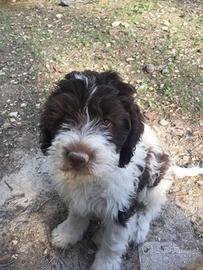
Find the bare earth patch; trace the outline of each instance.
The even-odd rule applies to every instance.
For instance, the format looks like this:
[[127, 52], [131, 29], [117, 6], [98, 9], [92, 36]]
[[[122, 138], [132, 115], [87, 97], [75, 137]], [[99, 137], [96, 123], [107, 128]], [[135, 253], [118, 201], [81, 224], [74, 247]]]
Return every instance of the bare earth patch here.
[[[201, 115], [203, 111], [202, 88], [203, 62], [203, 17], [201, 1], [99, 1], [62, 7], [55, 1], [31, 1], [22, 4], [20, 0], [8, 5], [8, 1], [0, 2], [0, 142], [0, 269], [34, 270], [41, 269], [88, 269], [93, 260], [96, 248], [91, 239], [94, 232], [97, 228], [97, 223], [91, 226], [83, 241], [64, 252], [55, 250], [50, 245], [50, 231], [66, 217], [68, 211], [54, 190], [47, 162], [38, 151], [38, 121], [41, 106], [56, 80], [73, 70], [92, 69], [98, 70], [113, 69], [117, 71], [129, 82], [136, 86], [137, 90], [136, 100], [142, 108], [147, 122], [153, 125], [164, 146], [177, 163], [181, 165], [192, 164], [201, 164], [203, 151], [202, 136], [202, 122]], [[188, 262], [200, 255], [202, 251], [203, 221], [203, 177], [194, 177], [175, 181], [169, 195], [170, 201], [157, 221], [153, 224], [146, 242], [139, 247], [131, 247], [123, 258], [123, 270], [138, 269], [180, 269]]]

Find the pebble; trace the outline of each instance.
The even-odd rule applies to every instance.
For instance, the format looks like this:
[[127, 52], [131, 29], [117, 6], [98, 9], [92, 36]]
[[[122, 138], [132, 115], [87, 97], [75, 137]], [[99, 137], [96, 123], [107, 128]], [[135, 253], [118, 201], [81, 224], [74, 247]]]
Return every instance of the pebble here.
[[168, 120], [167, 122], [164, 118], [160, 120], [159, 123], [160, 125], [164, 126], [168, 125]]
[[10, 118], [11, 123], [17, 122], [16, 121], [16, 119], [14, 118]]
[[22, 108], [26, 107], [28, 105], [25, 103], [23, 103], [19, 106]]
[[18, 243], [18, 241], [16, 240], [12, 240], [12, 243], [15, 247]]
[[164, 31], [168, 31], [170, 29], [166, 26], [162, 26], [161, 29]]
[[167, 74], [168, 72], [168, 67], [165, 65], [161, 65], [160, 68], [161, 73], [163, 74]]
[[171, 24], [169, 21], [165, 21], [164, 20], [163, 25], [168, 26], [172, 25]]
[[126, 62], [129, 62], [134, 61], [134, 58], [130, 57], [128, 58], [126, 58]]
[[18, 258], [18, 254], [13, 254], [12, 257], [13, 259], [17, 259]]
[[60, 19], [64, 16], [61, 14], [57, 14], [55, 15], [57, 19]]
[[150, 74], [152, 74], [155, 70], [155, 66], [152, 64], [146, 64], [143, 68], [144, 71]]
[[114, 21], [112, 24], [113, 27], [119, 27], [117, 26], [121, 25], [121, 21]]
[[77, 1], [75, 0], [60, 0], [60, 4], [63, 6], [68, 6], [75, 3]]
[[190, 195], [194, 194], [193, 193], [193, 191], [191, 190], [187, 193]]
[[10, 114], [9, 112], [9, 117], [14, 117], [15, 119], [18, 115], [18, 112], [11, 112]]

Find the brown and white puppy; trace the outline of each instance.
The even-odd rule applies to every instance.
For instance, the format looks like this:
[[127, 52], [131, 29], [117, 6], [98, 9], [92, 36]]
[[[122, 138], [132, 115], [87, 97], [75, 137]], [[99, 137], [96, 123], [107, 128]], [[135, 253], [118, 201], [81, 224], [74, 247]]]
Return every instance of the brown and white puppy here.
[[59, 82], [55, 90], [49, 97], [45, 104], [41, 117], [41, 138], [40, 143], [42, 151], [49, 154], [55, 179], [59, 193], [67, 202], [69, 209], [69, 217], [52, 232], [52, 244], [57, 247], [65, 248], [68, 244], [73, 244], [80, 240], [88, 226], [90, 218], [94, 216], [98, 217], [102, 222], [104, 229], [101, 245], [96, 255], [95, 260], [91, 268], [93, 270], [116, 270], [120, 268], [121, 258], [129, 242], [141, 243], [145, 240], [151, 220], [156, 217], [166, 199], [166, 192], [171, 184], [171, 179], [174, 173], [182, 176], [203, 173], [203, 169], [196, 168], [186, 169], [171, 165], [169, 157], [161, 148], [152, 130], [143, 123], [143, 118], [133, 96], [135, 89], [130, 85], [123, 82], [117, 73], [108, 71], [100, 73], [89, 71], [83, 72], [74, 72], [67, 74], [63, 80]]

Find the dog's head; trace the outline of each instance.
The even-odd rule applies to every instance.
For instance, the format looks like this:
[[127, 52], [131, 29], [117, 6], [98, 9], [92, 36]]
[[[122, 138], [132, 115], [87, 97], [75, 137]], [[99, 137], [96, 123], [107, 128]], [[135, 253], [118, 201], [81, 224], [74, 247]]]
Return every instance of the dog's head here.
[[58, 168], [64, 172], [82, 174], [99, 175], [111, 169], [115, 169], [115, 166], [124, 167], [130, 162], [134, 150], [144, 129], [142, 116], [138, 107], [134, 102], [133, 95], [135, 90], [131, 85], [124, 83], [116, 73], [110, 71], [101, 73], [89, 71], [83, 72], [73, 72], [66, 75], [64, 80], [60, 81], [57, 86], [55, 91], [50, 95], [45, 105], [41, 117], [41, 122], [40, 126], [41, 132], [40, 146], [43, 153], [47, 152], [52, 155], [57, 163]]

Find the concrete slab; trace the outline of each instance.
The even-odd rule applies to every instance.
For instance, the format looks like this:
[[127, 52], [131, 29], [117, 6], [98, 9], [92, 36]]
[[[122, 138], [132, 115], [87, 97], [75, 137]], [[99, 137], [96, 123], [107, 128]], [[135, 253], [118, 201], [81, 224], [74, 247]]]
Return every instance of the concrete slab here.
[[200, 251], [196, 250], [185, 250], [178, 247], [175, 243], [171, 242], [146, 242], [141, 246], [139, 247], [140, 269], [143, 270], [176, 270], [180, 269], [190, 262], [190, 261], [195, 259], [196, 258], [201, 255]]

